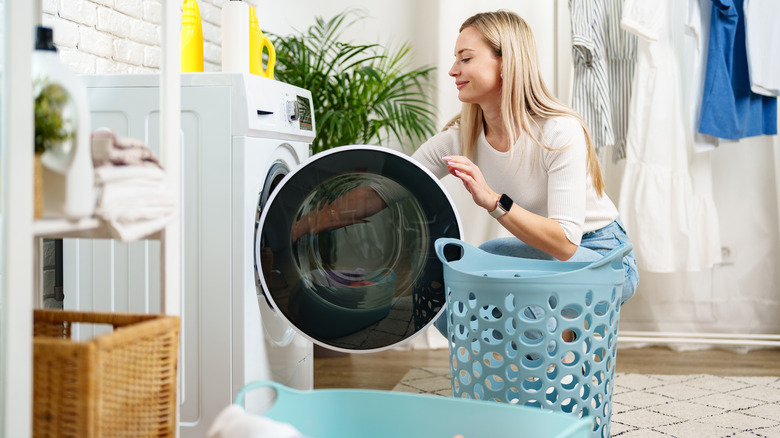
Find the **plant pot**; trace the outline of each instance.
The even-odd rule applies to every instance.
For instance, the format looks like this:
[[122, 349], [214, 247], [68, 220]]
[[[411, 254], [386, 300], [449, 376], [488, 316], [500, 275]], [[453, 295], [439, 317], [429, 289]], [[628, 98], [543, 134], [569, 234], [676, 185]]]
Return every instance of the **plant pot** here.
[[40, 154], [35, 154], [34, 157], [34, 218], [38, 219], [43, 217], [43, 168]]

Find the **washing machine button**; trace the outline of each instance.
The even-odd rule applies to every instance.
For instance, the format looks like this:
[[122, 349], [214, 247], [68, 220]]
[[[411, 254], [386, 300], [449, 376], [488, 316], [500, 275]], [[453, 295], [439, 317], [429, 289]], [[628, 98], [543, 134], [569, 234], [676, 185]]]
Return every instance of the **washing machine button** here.
[[289, 121], [297, 121], [299, 118], [299, 102], [296, 100], [291, 100], [286, 102], [286, 106], [288, 118]]

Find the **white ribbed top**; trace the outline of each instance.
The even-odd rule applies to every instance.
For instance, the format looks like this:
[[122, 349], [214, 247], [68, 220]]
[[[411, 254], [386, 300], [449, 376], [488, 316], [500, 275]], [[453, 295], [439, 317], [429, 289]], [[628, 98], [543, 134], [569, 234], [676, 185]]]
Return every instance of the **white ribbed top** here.
[[[600, 229], [618, 218], [618, 210], [605, 193], [601, 198], [597, 195], [587, 168], [587, 150], [584, 133], [578, 121], [571, 117], [562, 116], [546, 119], [536, 119], [545, 136], [543, 142], [553, 150], [542, 149], [524, 133], [513, 147], [513, 153], [497, 151], [487, 142], [483, 130], [478, 139], [474, 162], [481, 170], [487, 182], [495, 192], [508, 194], [516, 204], [533, 213], [556, 220], [572, 243], [579, 245], [582, 234]], [[441, 179], [448, 174], [444, 156], [462, 155], [458, 128], [452, 128], [431, 137], [412, 156]], [[523, 142], [527, 150], [523, 155]]]

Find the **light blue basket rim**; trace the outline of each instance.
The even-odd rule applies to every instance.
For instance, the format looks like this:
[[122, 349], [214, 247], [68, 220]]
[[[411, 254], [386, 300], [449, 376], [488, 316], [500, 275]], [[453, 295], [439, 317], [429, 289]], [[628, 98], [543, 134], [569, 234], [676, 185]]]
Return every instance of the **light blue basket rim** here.
[[[611, 251], [599, 260], [592, 262], [574, 262], [551, 260], [541, 260], [491, 254], [473, 246], [462, 240], [453, 238], [438, 238], [435, 243], [435, 251], [444, 268], [446, 273], [448, 269], [470, 280], [476, 281], [485, 280], [484, 272], [491, 272], [495, 274], [514, 272], [529, 272], [538, 274], [525, 276], [509, 276], [493, 275], [489, 277], [491, 281], [512, 283], [523, 282], [539, 282], [582, 283], [578, 280], [584, 273], [610, 271], [609, 264], [617, 279], [623, 277], [622, 258], [632, 250], [632, 243], [625, 243]], [[457, 260], [448, 260], [444, 253], [445, 249], [449, 245], [459, 246], [462, 251], [462, 257]], [[474, 269], [474, 257], [490, 260], [489, 266], [484, 269]], [[595, 283], [614, 285], [614, 281], [596, 282]]]
[[[478, 417], [480, 410], [492, 410], [514, 417], [520, 410], [525, 416], [529, 415], [547, 417], [555, 417], [555, 423], [564, 421], [569, 423], [566, 427], [556, 433], [555, 437], [565, 438], [572, 437], [579, 437], [588, 435], [592, 427], [592, 421], [588, 418], [578, 418], [553, 411], [509, 404], [425, 394], [419, 394], [378, 390], [360, 389], [328, 389], [298, 390], [270, 380], [262, 380], [248, 383], [240, 389], [235, 398], [235, 404], [245, 408], [244, 401], [247, 393], [260, 388], [272, 388], [276, 393], [276, 399], [271, 407], [264, 414], [274, 419], [274, 409], [278, 408], [288, 412], [297, 408], [304, 398], [310, 399], [315, 397], [322, 401], [341, 402], [340, 406], [347, 408], [350, 401], [365, 400], [365, 397], [376, 397], [382, 400], [385, 405], [389, 400], [401, 406], [405, 405], [411, 401], [431, 403], [431, 407], [441, 409], [446, 407], [463, 409], [468, 405], [469, 412], [474, 412]], [[409, 438], [424, 438], [406, 434], [401, 434]], [[354, 408], [366, 408], [362, 405]], [[423, 410], [420, 415], [426, 415]], [[527, 425], [533, 429], [533, 424]], [[469, 420], [470, 424], [474, 422]]]

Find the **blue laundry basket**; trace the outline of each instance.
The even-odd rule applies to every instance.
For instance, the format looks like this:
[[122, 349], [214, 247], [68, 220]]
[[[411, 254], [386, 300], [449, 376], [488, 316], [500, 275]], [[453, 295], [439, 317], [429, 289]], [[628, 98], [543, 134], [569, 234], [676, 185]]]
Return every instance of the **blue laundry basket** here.
[[235, 403], [242, 406], [246, 394], [251, 391], [269, 387], [276, 391], [274, 403], [263, 415], [274, 420], [290, 424], [305, 436], [313, 438], [452, 438], [458, 435], [468, 438], [492, 437], [511, 438], [531, 437], [538, 438], [585, 438], [589, 436], [590, 422], [560, 413], [507, 405], [485, 403], [437, 396], [374, 390], [348, 389], [321, 389], [306, 391], [291, 389], [275, 382], [261, 381], [248, 383], [237, 394]]
[[622, 259], [632, 248], [626, 243], [594, 263], [535, 260], [489, 254], [458, 239], [442, 238], [435, 242], [436, 253], [443, 265], [448, 322], [448, 332], [453, 395], [457, 397], [506, 402], [558, 411], [592, 419], [592, 437], [607, 438], [609, 434], [621, 293], [624, 276]]

